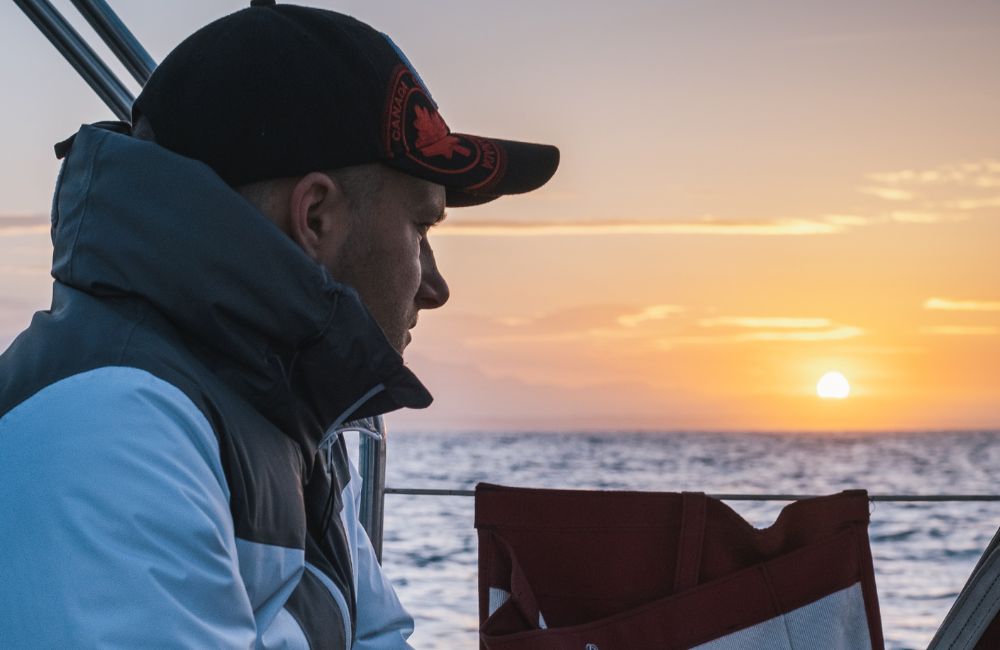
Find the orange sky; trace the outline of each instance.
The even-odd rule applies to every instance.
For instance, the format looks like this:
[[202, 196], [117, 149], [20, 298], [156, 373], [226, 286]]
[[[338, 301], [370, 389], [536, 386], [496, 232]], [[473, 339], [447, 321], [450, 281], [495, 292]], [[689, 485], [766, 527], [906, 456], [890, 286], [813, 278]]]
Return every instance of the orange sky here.
[[[603, 429], [864, 430], [1000, 427], [1000, 132], [995, 117], [1000, 114], [1000, 6], [987, 2], [828, 3], [824, 2], [598, 3], [355, 3], [338, 5], [393, 35], [425, 78], [453, 129], [556, 143], [563, 150], [563, 167], [549, 186], [534, 194], [453, 213], [431, 236], [453, 294], [443, 311], [423, 314], [407, 357], [438, 399], [429, 410], [391, 416], [389, 425], [409, 429]], [[11, 4], [0, 8], [0, 84], [10, 92], [2, 107], [5, 147], [0, 154], [0, 341], [3, 346], [48, 299], [49, 250], [44, 217], [56, 168], [50, 147], [82, 122], [107, 118], [107, 112]], [[194, 27], [241, 4], [186, 1], [160, 16], [146, 3], [113, 3], [157, 59]], [[846, 401], [824, 401], [814, 395], [817, 378], [833, 368], [846, 374], [854, 391]]]

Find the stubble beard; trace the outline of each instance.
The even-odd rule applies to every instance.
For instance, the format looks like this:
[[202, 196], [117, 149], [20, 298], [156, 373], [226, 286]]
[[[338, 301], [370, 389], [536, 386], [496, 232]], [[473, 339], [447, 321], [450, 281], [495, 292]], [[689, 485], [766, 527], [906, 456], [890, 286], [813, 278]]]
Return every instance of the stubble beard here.
[[411, 313], [410, 305], [401, 300], [386, 299], [385, 288], [391, 286], [391, 259], [382, 259], [369, 230], [362, 227], [354, 227], [344, 243], [340, 254], [328, 270], [333, 279], [356, 290], [362, 302], [379, 327], [391, 346], [401, 355], [410, 340], [409, 327], [416, 321], [416, 313]]

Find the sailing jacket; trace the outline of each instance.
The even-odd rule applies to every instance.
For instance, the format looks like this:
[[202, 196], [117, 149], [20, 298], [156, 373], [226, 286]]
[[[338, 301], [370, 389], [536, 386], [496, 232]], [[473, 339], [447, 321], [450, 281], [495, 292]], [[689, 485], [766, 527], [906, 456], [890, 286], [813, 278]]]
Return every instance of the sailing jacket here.
[[0, 647], [177, 647], [404, 648], [413, 625], [380, 569], [358, 517], [359, 478], [347, 456], [341, 432], [348, 423], [402, 407], [425, 407], [432, 399], [386, 339], [353, 290], [334, 281], [277, 228], [204, 165], [105, 126], [83, 126], [72, 143], [57, 184], [52, 214], [54, 284], [51, 310], [37, 313], [0, 361]]

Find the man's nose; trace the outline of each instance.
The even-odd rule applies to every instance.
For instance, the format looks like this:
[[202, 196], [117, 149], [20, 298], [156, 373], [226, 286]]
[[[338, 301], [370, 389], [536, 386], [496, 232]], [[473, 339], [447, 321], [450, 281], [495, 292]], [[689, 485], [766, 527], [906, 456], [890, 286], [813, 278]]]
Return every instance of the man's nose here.
[[438, 269], [433, 252], [425, 240], [424, 244], [425, 250], [421, 257], [421, 282], [416, 301], [416, 306], [420, 309], [434, 309], [440, 307], [446, 303], [450, 296], [450, 291], [446, 281]]

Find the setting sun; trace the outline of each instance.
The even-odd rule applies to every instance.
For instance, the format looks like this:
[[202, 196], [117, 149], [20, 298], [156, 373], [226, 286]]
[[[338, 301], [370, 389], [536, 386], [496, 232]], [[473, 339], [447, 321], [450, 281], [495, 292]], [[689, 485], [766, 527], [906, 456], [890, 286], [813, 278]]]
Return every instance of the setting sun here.
[[844, 375], [834, 370], [823, 375], [818, 382], [816, 388], [818, 396], [825, 399], [843, 399], [849, 396], [850, 392], [850, 386], [848, 381]]

